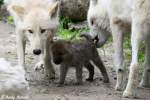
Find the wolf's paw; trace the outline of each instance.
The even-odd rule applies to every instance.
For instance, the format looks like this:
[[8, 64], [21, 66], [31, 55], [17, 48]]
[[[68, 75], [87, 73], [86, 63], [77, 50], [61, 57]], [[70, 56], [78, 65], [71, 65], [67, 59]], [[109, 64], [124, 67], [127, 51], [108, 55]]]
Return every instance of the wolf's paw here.
[[37, 63], [34, 68], [35, 71], [39, 71], [43, 69], [44, 69], [44, 63], [45, 62], [41, 61]]
[[143, 79], [140, 83], [139, 87], [141, 87], [150, 88], [150, 83], [148, 82], [144, 82]]

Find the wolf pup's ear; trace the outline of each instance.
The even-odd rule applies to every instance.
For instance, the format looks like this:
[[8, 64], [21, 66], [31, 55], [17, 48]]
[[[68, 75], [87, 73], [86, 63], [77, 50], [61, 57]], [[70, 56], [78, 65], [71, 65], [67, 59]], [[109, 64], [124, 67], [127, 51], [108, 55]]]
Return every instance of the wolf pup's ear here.
[[13, 4], [12, 9], [16, 14], [18, 17], [22, 19], [25, 14], [25, 10], [24, 7], [18, 5], [14, 5]]
[[56, 2], [55, 3], [50, 5], [49, 8], [49, 14], [51, 18], [55, 18], [57, 16], [59, 7], [59, 2], [58, 1]]

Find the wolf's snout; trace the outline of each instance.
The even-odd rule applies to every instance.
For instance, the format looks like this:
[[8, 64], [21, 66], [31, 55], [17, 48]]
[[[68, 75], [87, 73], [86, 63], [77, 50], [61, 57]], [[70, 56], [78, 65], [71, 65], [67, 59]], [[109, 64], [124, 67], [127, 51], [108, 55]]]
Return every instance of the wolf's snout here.
[[41, 53], [41, 50], [39, 49], [35, 49], [34, 51], [33, 49], [33, 54], [38, 55], [42, 54]]

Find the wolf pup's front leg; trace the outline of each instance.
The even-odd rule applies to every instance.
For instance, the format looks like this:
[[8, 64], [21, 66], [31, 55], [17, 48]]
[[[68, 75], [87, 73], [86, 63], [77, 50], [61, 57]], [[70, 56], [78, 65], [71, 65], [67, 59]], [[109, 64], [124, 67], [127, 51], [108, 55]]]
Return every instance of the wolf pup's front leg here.
[[34, 69], [35, 71], [39, 71], [43, 69], [44, 69], [44, 53], [42, 53], [39, 58], [39, 62], [35, 65]]
[[49, 79], [55, 79], [55, 71], [53, 66], [51, 62], [51, 55], [49, 51], [50, 51], [50, 43], [47, 39], [46, 46], [44, 47], [47, 47], [43, 50], [45, 50], [44, 53], [44, 67], [46, 75]]

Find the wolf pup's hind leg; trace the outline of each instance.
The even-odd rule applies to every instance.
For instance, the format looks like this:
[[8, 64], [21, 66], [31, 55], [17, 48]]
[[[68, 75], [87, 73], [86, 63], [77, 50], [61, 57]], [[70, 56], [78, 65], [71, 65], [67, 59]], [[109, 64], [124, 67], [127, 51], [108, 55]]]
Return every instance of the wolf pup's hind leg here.
[[94, 66], [89, 62], [87, 62], [84, 66], [86, 67], [89, 72], [89, 77], [85, 80], [91, 82], [93, 81], [94, 73]]

